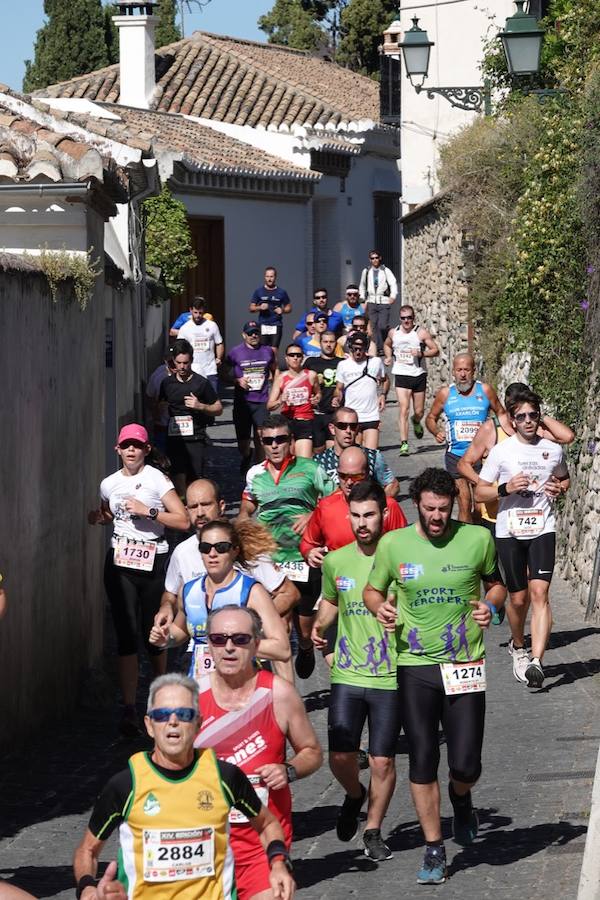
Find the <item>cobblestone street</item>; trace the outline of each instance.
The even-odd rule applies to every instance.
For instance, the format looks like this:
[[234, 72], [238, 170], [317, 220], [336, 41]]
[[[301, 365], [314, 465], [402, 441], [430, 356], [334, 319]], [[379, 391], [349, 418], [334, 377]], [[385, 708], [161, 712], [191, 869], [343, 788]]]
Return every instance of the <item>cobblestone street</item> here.
[[[484, 770], [473, 797], [480, 814], [480, 834], [472, 848], [461, 849], [452, 842], [444, 751], [440, 768], [445, 837], [451, 876], [446, 885], [435, 889], [446, 898], [572, 900], [576, 898], [600, 734], [600, 629], [584, 624], [584, 610], [573, 600], [569, 586], [556, 577], [553, 586], [554, 631], [545, 663], [545, 688], [534, 692], [515, 681], [506, 647], [509, 635], [507, 623], [490, 629], [487, 639], [489, 665]], [[0, 778], [0, 877], [41, 897], [73, 897], [72, 852], [83, 833], [96, 792], [139, 746], [117, 737], [115, 707], [100, 683], [91, 682], [86, 704], [69, 721], [39, 733], [24, 753], [3, 756]], [[343, 793], [325, 765], [315, 776], [294, 786], [296, 875], [301, 899], [392, 896], [419, 897], [427, 890], [416, 886], [416, 873], [422, 857], [422, 840], [408, 792], [406, 753], [398, 755], [398, 785], [384, 827], [394, 858], [378, 865], [364, 858], [360, 837], [345, 846], [335, 837], [335, 818]], [[397, 457], [396, 405], [389, 405], [380, 444], [400, 481], [402, 506], [410, 521], [415, 519], [406, 495], [409, 479], [427, 465], [442, 465], [442, 450], [428, 438], [412, 444], [409, 458]], [[224, 421], [212, 430], [214, 441], [210, 474], [225, 486], [230, 509], [239, 497], [238, 458], [228, 404]], [[327, 742], [328, 671], [321, 662], [310, 681], [298, 683], [324, 748]], [[116, 841], [110, 840], [102, 859], [114, 858]]]

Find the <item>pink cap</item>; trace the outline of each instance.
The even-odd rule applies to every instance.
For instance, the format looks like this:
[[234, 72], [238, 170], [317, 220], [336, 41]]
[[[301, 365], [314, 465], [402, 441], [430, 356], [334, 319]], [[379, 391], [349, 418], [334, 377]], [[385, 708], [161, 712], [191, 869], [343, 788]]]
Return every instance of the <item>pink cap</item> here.
[[117, 446], [129, 439], [132, 440], [136, 440], [142, 443], [148, 443], [149, 441], [147, 430], [143, 426], [133, 423], [123, 427], [120, 431], [117, 441]]

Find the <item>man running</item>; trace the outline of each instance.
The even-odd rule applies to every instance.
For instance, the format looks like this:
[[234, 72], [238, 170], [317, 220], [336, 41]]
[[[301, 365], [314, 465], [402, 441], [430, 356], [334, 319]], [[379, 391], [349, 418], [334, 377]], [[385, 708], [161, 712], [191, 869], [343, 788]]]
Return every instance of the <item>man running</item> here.
[[337, 369], [337, 382], [333, 405], [344, 405], [352, 408], [357, 412], [362, 443], [366, 447], [377, 449], [379, 438], [379, 430], [381, 414], [385, 407], [386, 398], [389, 388], [389, 379], [384, 370], [383, 364], [380, 358], [367, 358], [369, 339], [367, 335], [357, 332], [350, 335], [349, 340], [351, 357], [340, 362]]
[[[320, 453], [316, 454], [314, 458], [325, 470], [327, 474], [337, 486], [339, 482], [338, 473], [340, 455], [345, 448], [356, 446], [356, 439], [358, 432], [358, 416], [354, 409], [345, 406], [335, 409], [329, 427], [330, 436], [333, 440], [332, 446]], [[395, 498], [399, 491], [399, 484], [385, 460], [381, 450], [362, 447], [368, 463], [368, 477], [377, 481], [384, 489], [387, 496]]]
[[275, 267], [269, 265], [264, 271], [264, 285], [255, 290], [250, 301], [249, 310], [253, 316], [258, 315], [261, 332], [261, 344], [278, 348], [281, 341], [283, 326], [283, 314], [289, 314], [292, 309], [290, 298], [285, 290], [277, 286], [277, 271]]
[[352, 320], [349, 331], [340, 337], [337, 344], [338, 351], [342, 356], [348, 358], [351, 354], [350, 349], [351, 339], [354, 332], [359, 332], [365, 335], [369, 338], [369, 344], [367, 352], [367, 357], [376, 357], [378, 353], [376, 344], [369, 335], [369, 329], [367, 317], [363, 314], [357, 314]]
[[368, 581], [378, 543], [384, 529], [386, 498], [382, 488], [373, 481], [364, 481], [353, 485], [349, 497], [350, 523], [354, 541], [346, 546], [328, 554], [323, 563], [322, 597], [313, 631], [313, 643], [325, 651], [328, 644], [326, 634], [337, 618], [337, 638], [331, 674], [331, 689], [328, 717], [329, 765], [345, 792], [345, 798], [337, 818], [336, 829], [339, 840], [350, 841], [358, 831], [358, 818], [367, 793], [360, 781], [357, 755], [365, 719], [369, 724], [369, 755], [370, 779], [367, 820], [363, 838], [366, 856], [376, 861], [388, 860], [392, 855], [381, 835], [381, 825], [394, 790], [396, 778], [394, 759], [401, 722], [396, 683], [396, 636], [386, 631], [375, 617], [366, 613], [362, 599], [362, 592]]
[[307, 325], [306, 318], [311, 314], [316, 315], [323, 312], [327, 317], [327, 328], [337, 333], [341, 332], [343, 326], [341, 315], [333, 310], [328, 308], [328, 296], [327, 291], [323, 288], [315, 290], [313, 296], [313, 306], [298, 322], [293, 333], [293, 339], [297, 338], [307, 330]]
[[345, 300], [335, 304], [333, 310], [341, 316], [344, 332], [347, 335], [351, 329], [352, 323], [355, 316], [365, 314], [365, 305], [360, 302], [359, 289], [358, 285], [352, 283], [347, 286], [345, 294]]
[[228, 353], [223, 364], [223, 377], [233, 379], [234, 388], [233, 418], [238, 448], [241, 455], [240, 473], [245, 474], [252, 463], [251, 436], [254, 441], [254, 461], [259, 462], [264, 458], [259, 431], [267, 415], [267, 404], [270, 388], [270, 383], [277, 369], [276, 352], [271, 346], [261, 345], [260, 328], [258, 322], [253, 320], [243, 324], [242, 343], [235, 346]]
[[[440, 388], [435, 395], [431, 408], [426, 418], [426, 427], [432, 433], [439, 444], [448, 443], [445, 458], [445, 468], [457, 482], [458, 498], [458, 520], [467, 523], [472, 522], [472, 499], [469, 483], [458, 472], [457, 465], [483, 422], [487, 419], [490, 408], [499, 416], [504, 415], [505, 411], [494, 389], [488, 384], [475, 380], [475, 358], [469, 353], [460, 353], [453, 360], [453, 373], [454, 383]], [[445, 432], [438, 429], [438, 419], [443, 411], [448, 422]]]
[[413, 405], [412, 423], [415, 436], [418, 440], [423, 438], [424, 431], [421, 422], [424, 412], [427, 373], [423, 363], [423, 358], [432, 358], [439, 355], [439, 348], [428, 330], [421, 326], [415, 325], [415, 316], [413, 306], [405, 305], [400, 308], [400, 324], [389, 331], [384, 344], [385, 365], [393, 364], [392, 369], [398, 403], [400, 443], [399, 455], [409, 455], [408, 436], [408, 424], [411, 400]]
[[[292, 684], [263, 669], [258, 672], [254, 663], [261, 635], [261, 621], [249, 607], [225, 606], [208, 616], [207, 633], [215, 668], [212, 674], [201, 677], [199, 702], [202, 725], [194, 746], [212, 748], [218, 758], [236, 764], [247, 776], [263, 803], [279, 821], [285, 836], [285, 847], [289, 853], [292, 840], [292, 799], [289, 785], [315, 772], [322, 764], [322, 751], [300, 696]], [[272, 897], [269, 864], [258, 835], [244, 814], [235, 809], [230, 814], [230, 839], [235, 861], [236, 887], [240, 900]], [[286, 742], [291, 745], [294, 754], [286, 760]]]
[[201, 297], [196, 297], [190, 308], [192, 318], [179, 328], [178, 339], [188, 340], [194, 351], [192, 366], [194, 372], [207, 378], [216, 392], [218, 391], [218, 368], [222, 363], [225, 348], [221, 333], [215, 321], [207, 320], [205, 316], [205, 300]]
[[[442, 469], [428, 468], [411, 483], [410, 494], [419, 514], [417, 524], [385, 535], [379, 542], [372, 570], [363, 595], [365, 604], [389, 633], [396, 632], [399, 698], [402, 722], [409, 745], [409, 777], [412, 796], [426, 843], [424, 861], [416, 879], [423, 884], [440, 884], [447, 878], [445, 852], [440, 821], [440, 790], [437, 776], [440, 757], [438, 731], [442, 723], [446, 739], [450, 774], [449, 793], [454, 812], [453, 831], [455, 841], [464, 847], [473, 841], [478, 831], [478, 818], [471, 801], [471, 789], [480, 777], [485, 708], [485, 650], [482, 632], [497, 609], [489, 602], [479, 600], [482, 580], [487, 590], [499, 581], [493, 540], [488, 530], [450, 519], [457, 490], [454, 479]], [[387, 598], [390, 590], [397, 594], [396, 604]]]
[[326, 443], [331, 437], [328, 426], [331, 421], [335, 411], [332, 403], [337, 382], [336, 373], [338, 364], [343, 355], [337, 351], [335, 333], [326, 330], [321, 336], [320, 345], [320, 355], [310, 357], [305, 360], [304, 367], [309, 371], [315, 371], [321, 394], [321, 398], [315, 410], [315, 418], [313, 422], [313, 449], [315, 454], [324, 450]]
[[[513, 657], [513, 671], [517, 679], [537, 688], [542, 686], [544, 679], [542, 660], [551, 634], [552, 618], [549, 600], [549, 589], [555, 562], [555, 530], [554, 499], [568, 489], [570, 482], [562, 447], [538, 435], [541, 412], [540, 398], [528, 389], [514, 393], [508, 405], [508, 414], [515, 434], [492, 448], [483, 466], [475, 495], [477, 501], [499, 500], [496, 527], [496, 546], [510, 596], [507, 612], [512, 635], [508, 650]], [[525, 647], [524, 628], [529, 602], [532, 607], [531, 629], [532, 655], [530, 660]]]
[[229, 818], [232, 807], [247, 817], [263, 842], [270, 867], [269, 885], [276, 898], [291, 900], [295, 888], [283, 830], [275, 817], [261, 802], [244, 773], [229, 761], [217, 760], [212, 749], [195, 751], [193, 745], [199, 726], [197, 685], [191, 678], [174, 673], [158, 677], [150, 687], [145, 725], [155, 747], [149, 752], [136, 753], [129, 760], [129, 767], [111, 778], [94, 806], [87, 830], [74, 855], [77, 900], [91, 900], [96, 897], [98, 858], [105, 842], [119, 826], [120, 858], [119, 878], [130, 900], [154, 896], [169, 900], [235, 900], [234, 860], [229, 843]]
[[290, 426], [288, 420], [282, 415], [269, 415], [263, 424], [262, 439], [266, 456], [265, 462], [252, 467], [247, 474], [247, 481], [242, 496], [239, 518], [244, 519], [257, 513], [257, 519], [271, 530], [280, 547], [272, 558], [300, 591], [300, 602], [294, 611], [299, 640], [299, 650], [295, 662], [296, 672], [300, 678], [308, 678], [314, 669], [315, 662], [314, 651], [310, 635], [314, 618], [314, 608], [320, 589], [320, 573], [308, 567], [299, 549], [300, 539], [311, 513], [320, 497], [330, 494], [335, 486], [320, 466], [310, 458], [292, 456]]

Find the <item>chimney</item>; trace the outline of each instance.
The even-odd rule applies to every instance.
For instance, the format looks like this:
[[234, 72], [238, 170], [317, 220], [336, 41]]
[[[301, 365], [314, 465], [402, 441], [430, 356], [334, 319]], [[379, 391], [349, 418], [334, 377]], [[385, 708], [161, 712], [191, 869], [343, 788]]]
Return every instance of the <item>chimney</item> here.
[[153, 0], [119, 0], [118, 5], [118, 15], [113, 16], [113, 21], [119, 30], [120, 88], [120, 104], [144, 109], [148, 109], [155, 86], [154, 32], [159, 18], [153, 14], [153, 8], [158, 4]]

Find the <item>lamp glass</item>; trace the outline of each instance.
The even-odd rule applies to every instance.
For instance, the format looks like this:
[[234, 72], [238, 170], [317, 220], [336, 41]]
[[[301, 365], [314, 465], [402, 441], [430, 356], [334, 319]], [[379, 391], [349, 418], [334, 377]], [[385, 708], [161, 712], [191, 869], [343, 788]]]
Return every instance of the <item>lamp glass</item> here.
[[406, 73], [410, 79], [415, 76], [421, 76], [426, 77], [428, 72], [431, 44], [421, 45], [416, 44], [402, 47]]
[[538, 73], [540, 66], [540, 57], [543, 38], [543, 33], [516, 33], [504, 32], [501, 37], [507, 63], [509, 74], [514, 75], [525, 75]]

